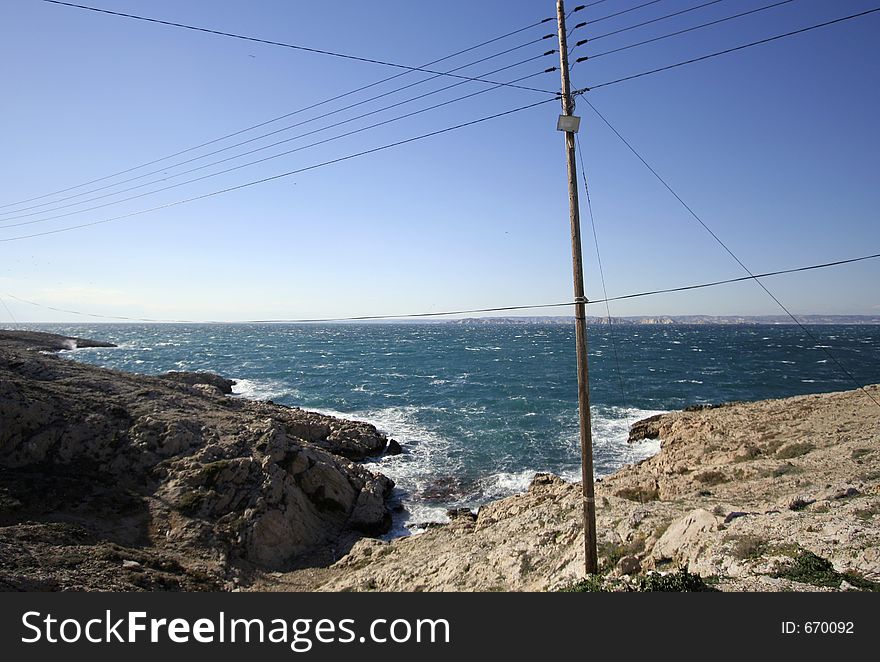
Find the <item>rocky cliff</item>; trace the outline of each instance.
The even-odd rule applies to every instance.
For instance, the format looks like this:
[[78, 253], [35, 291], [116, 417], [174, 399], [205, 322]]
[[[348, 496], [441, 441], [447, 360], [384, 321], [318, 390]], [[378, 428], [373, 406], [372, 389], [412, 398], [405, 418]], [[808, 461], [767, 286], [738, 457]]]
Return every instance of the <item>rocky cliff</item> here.
[[223, 395], [230, 383], [214, 375], [177, 373], [151, 378], [93, 367], [46, 353], [56, 350], [100, 345], [79, 339], [28, 332], [0, 332], [0, 589], [233, 589], [241, 572], [257, 569], [286, 569], [335, 561], [360, 537], [384, 532], [391, 524], [385, 501], [392, 487], [391, 480], [367, 470], [353, 461], [382, 453], [388, 440], [371, 425]]

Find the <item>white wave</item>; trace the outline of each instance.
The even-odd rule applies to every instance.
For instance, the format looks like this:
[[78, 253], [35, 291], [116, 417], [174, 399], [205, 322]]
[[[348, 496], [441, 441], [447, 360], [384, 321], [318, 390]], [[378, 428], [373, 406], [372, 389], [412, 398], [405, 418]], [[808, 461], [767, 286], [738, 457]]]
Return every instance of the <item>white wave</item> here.
[[[633, 443], [628, 442], [629, 431], [633, 423], [645, 418], [666, 412], [658, 410], [646, 410], [634, 408], [613, 408], [611, 417], [593, 415], [593, 437], [595, 454], [602, 456], [603, 470], [597, 470], [597, 474], [607, 475], [627, 464], [639, 462], [656, 454], [660, 449], [661, 440], [645, 440]], [[579, 439], [575, 436], [574, 443], [579, 445]]]
[[232, 389], [234, 395], [250, 399], [259, 400], [272, 400], [287, 396], [296, 398], [300, 396], [299, 392], [281, 380], [269, 379], [251, 379], [233, 378], [236, 382]]
[[[117, 349], [132, 351], [153, 351], [154, 348], [150, 346], [145, 346], [134, 341], [125, 341], [118, 344]], [[84, 347], [79, 349], [85, 349]]]
[[520, 493], [525, 492], [528, 488], [538, 471], [532, 470], [526, 470], [518, 472], [499, 472], [483, 478], [478, 481], [480, 492], [484, 499], [494, 500]]

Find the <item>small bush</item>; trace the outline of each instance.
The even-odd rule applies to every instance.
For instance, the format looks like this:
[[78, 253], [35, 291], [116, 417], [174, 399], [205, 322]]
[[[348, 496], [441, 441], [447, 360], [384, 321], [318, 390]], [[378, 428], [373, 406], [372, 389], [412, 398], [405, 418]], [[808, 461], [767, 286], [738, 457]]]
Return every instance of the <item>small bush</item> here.
[[852, 451], [851, 456], [852, 460], [858, 460], [871, 453], [873, 450], [866, 448], [857, 448]]
[[639, 591], [648, 592], [698, 592], [710, 590], [699, 574], [691, 574], [686, 567], [680, 570], [663, 575], [656, 573], [652, 573], [639, 578], [637, 586]]
[[765, 553], [768, 547], [767, 541], [760, 537], [752, 535], [743, 535], [729, 538], [733, 541], [731, 552], [733, 557], [739, 560], [750, 560], [759, 558]]
[[815, 449], [815, 447], [812, 443], [806, 442], [797, 442], [782, 447], [776, 452], [775, 456], [779, 459], [789, 459], [799, 457], [804, 455]]
[[589, 575], [584, 579], [569, 586], [563, 588], [558, 592], [571, 592], [575, 593], [596, 592], [608, 592], [608, 590], [605, 586], [602, 576], [598, 575]]
[[633, 540], [620, 544], [612, 542], [602, 543], [598, 544], [598, 555], [605, 560], [605, 565], [606, 569], [613, 569], [621, 559], [627, 556], [636, 556], [645, 550], [645, 538], [641, 536], [636, 536]]
[[871, 520], [875, 515], [880, 514], [880, 503], [874, 503], [864, 508], [855, 510], [854, 513], [856, 517], [863, 521], [867, 522]]
[[708, 471], [701, 474], [696, 475], [695, 479], [701, 483], [708, 486], [718, 485], [727, 481], [725, 474], [719, 471]]
[[800, 474], [802, 470], [789, 462], [785, 462], [774, 469], [766, 469], [761, 474], [762, 477], [766, 477], [779, 478], [788, 475]]
[[844, 580], [851, 585], [866, 591], [880, 591], [880, 584], [866, 579], [854, 573], [841, 573], [836, 571], [831, 562], [811, 552], [804, 550], [794, 558], [793, 564], [778, 572], [772, 576], [822, 587], [839, 588]]
[[656, 572], [650, 573], [630, 580], [626, 578], [613, 579], [605, 578], [600, 575], [589, 575], [584, 579], [562, 589], [558, 592], [573, 592], [577, 593], [594, 592], [611, 592], [615, 591], [636, 592], [688, 592], [713, 591], [699, 575], [688, 572], [687, 568], [662, 575]]
[[659, 487], [655, 484], [650, 486], [646, 485], [641, 485], [623, 488], [617, 491], [614, 495], [629, 500], [643, 503], [659, 500]]

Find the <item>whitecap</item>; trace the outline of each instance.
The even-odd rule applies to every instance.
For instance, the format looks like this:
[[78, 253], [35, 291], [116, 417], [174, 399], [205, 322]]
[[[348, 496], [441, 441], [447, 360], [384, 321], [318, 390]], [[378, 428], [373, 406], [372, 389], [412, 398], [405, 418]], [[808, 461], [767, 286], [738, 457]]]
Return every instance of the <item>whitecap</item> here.
[[256, 400], [273, 400], [285, 397], [300, 397], [300, 393], [281, 380], [269, 379], [256, 379], [234, 378], [236, 383], [232, 386], [233, 395]]

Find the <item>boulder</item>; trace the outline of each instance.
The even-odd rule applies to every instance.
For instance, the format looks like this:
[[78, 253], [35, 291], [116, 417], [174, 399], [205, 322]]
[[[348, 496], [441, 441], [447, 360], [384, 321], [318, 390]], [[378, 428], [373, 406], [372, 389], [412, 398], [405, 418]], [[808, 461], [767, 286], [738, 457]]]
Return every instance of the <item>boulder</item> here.
[[702, 509], [695, 509], [683, 517], [672, 523], [657, 541], [652, 550], [652, 557], [656, 562], [672, 561], [681, 563], [691, 561], [698, 556], [706, 541], [718, 527], [719, 519], [709, 511]]

